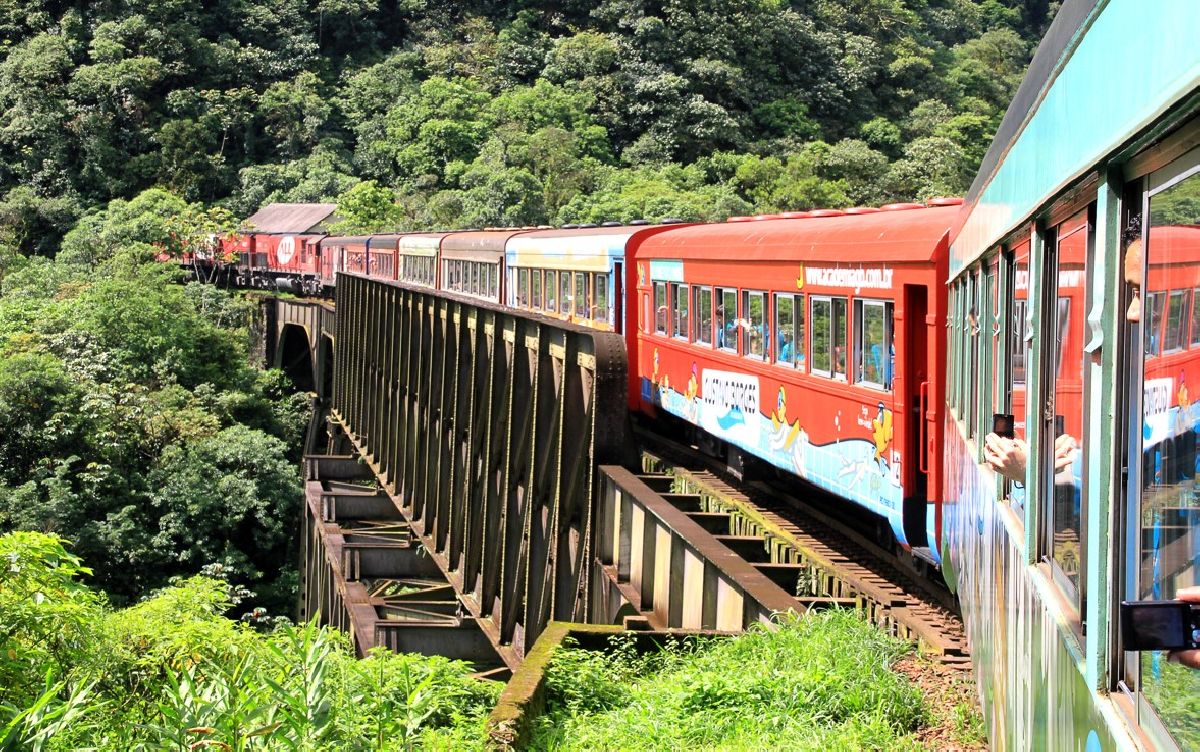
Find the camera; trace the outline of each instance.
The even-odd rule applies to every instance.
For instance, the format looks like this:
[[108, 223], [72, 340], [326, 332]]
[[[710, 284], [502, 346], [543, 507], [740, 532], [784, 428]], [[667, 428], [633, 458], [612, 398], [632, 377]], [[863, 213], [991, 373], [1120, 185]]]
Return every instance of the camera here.
[[1176, 600], [1126, 601], [1121, 603], [1121, 624], [1123, 647], [1126, 651], [1200, 649], [1200, 605]]

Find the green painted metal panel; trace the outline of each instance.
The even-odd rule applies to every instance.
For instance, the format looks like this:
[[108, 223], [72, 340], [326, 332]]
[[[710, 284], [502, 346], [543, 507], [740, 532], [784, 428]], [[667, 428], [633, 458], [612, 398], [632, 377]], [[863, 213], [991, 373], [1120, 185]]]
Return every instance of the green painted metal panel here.
[[1200, 3], [1193, 0], [1111, 0], [1102, 6], [1073, 51], [1065, 58], [1040, 103], [974, 205], [951, 247], [950, 273], [952, 277], [1080, 175], [1094, 167], [1140, 129], [1153, 122], [1164, 110], [1192, 93], [1200, 83], [1200, 45], [1196, 42], [1200, 23]]

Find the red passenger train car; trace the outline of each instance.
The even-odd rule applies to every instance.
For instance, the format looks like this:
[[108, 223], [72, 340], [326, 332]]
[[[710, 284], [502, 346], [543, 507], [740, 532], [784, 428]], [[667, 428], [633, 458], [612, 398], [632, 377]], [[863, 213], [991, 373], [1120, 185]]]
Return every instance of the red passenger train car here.
[[934, 563], [938, 561], [941, 510], [938, 501], [946, 335], [944, 327], [949, 231], [961, 201], [950, 199], [937, 206], [895, 205], [879, 210], [819, 211], [779, 218], [684, 227], [647, 238], [639, 248], [628, 285], [638, 296], [627, 323], [631, 358], [631, 400], [634, 408], [654, 415], [664, 412], [690, 423], [709, 450], [724, 451], [737, 469], [750, 455], [856, 503], [886, 519], [899, 543]]

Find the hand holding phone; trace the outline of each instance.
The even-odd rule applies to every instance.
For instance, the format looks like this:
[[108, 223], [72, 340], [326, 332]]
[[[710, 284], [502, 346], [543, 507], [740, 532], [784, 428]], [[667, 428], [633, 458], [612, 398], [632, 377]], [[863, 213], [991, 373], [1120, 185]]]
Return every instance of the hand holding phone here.
[[1010, 414], [995, 413], [993, 416], [993, 423], [992, 432], [1001, 437], [1011, 439], [1015, 439], [1014, 420], [1014, 416]]

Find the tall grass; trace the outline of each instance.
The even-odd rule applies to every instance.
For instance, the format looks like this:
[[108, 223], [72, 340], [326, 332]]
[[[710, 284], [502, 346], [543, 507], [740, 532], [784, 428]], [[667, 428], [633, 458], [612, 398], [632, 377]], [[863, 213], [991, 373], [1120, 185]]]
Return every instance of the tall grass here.
[[739, 638], [691, 640], [645, 656], [637, 655], [626, 637], [616, 636], [609, 654], [570, 648], [560, 650], [548, 669], [548, 712], [538, 719], [533, 748], [560, 750], [635, 750], [892, 749], [920, 748], [911, 733], [927, 719], [920, 691], [889, 667], [910, 649], [906, 644], [887, 636], [850, 613], [829, 612], [784, 622], [777, 631], [755, 630]]

